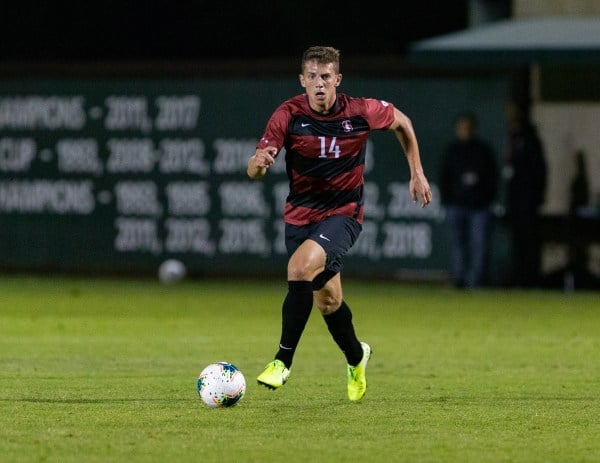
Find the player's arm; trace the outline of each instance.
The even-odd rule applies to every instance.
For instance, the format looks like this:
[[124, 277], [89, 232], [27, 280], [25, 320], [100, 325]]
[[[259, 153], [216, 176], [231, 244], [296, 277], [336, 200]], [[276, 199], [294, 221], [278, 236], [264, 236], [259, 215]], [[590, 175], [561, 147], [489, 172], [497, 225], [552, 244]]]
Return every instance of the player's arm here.
[[248, 162], [247, 173], [250, 178], [254, 180], [260, 179], [266, 174], [267, 170], [275, 161], [275, 156], [277, 153], [277, 148], [269, 146], [265, 148], [257, 148], [254, 155], [249, 158]]
[[256, 145], [256, 152], [248, 159], [247, 173], [250, 178], [254, 180], [260, 179], [266, 175], [268, 168], [274, 164], [277, 155], [279, 151], [283, 147], [289, 120], [291, 116], [284, 102], [272, 115], [268, 122], [263, 136]]
[[406, 115], [396, 108], [394, 108], [394, 120], [389, 129], [393, 130], [406, 155], [410, 170], [410, 182], [409, 184], [410, 194], [414, 202], [420, 200], [422, 208], [426, 206], [431, 202], [432, 196], [431, 190], [427, 179], [424, 173], [420, 158], [419, 148], [415, 132], [411, 121]]

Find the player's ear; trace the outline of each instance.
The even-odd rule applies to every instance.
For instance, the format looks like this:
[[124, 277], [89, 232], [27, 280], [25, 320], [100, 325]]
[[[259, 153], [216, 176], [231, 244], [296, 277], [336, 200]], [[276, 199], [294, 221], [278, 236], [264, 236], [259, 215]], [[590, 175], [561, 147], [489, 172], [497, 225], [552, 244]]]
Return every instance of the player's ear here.
[[338, 86], [341, 84], [342, 78], [343, 77], [341, 73], [338, 73], [336, 76], [335, 86], [337, 87]]
[[306, 82], [303, 74], [299, 74], [299, 79], [300, 83], [303, 88], [306, 88]]

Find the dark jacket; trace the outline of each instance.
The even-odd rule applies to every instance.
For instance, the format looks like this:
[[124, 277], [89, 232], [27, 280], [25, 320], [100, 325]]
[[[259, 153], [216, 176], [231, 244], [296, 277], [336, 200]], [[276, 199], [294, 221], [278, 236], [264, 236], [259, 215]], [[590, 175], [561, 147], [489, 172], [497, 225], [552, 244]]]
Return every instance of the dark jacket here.
[[546, 185], [546, 164], [542, 144], [533, 125], [527, 124], [520, 130], [508, 135], [506, 159], [506, 167], [508, 168], [506, 198], [506, 207], [508, 216], [535, 213], [544, 201]]
[[491, 147], [485, 142], [477, 138], [465, 142], [457, 140], [450, 143], [446, 148], [443, 159], [440, 182], [442, 201], [443, 205], [456, 205], [475, 209], [489, 206], [496, 197], [498, 185], [498, 171], [497, 162]]

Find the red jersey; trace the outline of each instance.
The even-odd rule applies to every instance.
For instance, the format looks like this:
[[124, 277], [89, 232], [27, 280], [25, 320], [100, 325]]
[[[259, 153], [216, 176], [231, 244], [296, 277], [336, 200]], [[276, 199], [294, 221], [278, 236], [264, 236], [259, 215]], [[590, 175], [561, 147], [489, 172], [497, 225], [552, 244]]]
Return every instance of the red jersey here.
[[356, 98], [338, 93], [336, 101], [331, 111], [326, 115], [321, 115], [310, 108], [307, 95], [303, 94], [288, 99], [277, 108], [269, 120], [264, 134], [256, 148], [275, 147], [278, 153], [282, 148], [286, 149], [286, 169], [289, 180], [290, 190], [286, 202], [284, 217], [285, 222], [294, 225], [302, 225], [320, 221], [329, 216], [338, 215], [353, 217], [362, 224], [364, 212], [363, 187], [366, 142], [370, 131], [388, 129], [395, 119], [392, 103], [370, 98]]

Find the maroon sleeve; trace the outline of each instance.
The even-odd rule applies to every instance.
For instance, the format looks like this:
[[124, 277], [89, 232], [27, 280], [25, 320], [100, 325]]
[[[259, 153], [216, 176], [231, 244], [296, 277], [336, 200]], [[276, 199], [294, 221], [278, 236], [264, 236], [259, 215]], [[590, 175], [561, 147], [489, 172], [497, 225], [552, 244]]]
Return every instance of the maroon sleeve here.
[[257, 148], [275, 147], [278, 154], [283, 147], [287, 133], [288, 126], [291, 114], [286, 104], [284, 103], [278, 107], [270, 117], [263, 135], [257, 144]]
[[393, 104], [383, 100], [379, 100], [371, 98], [362, 99], [365, 109], [364, 114], [371, 130], [387, 130], [394, 121], [394, 108]]

